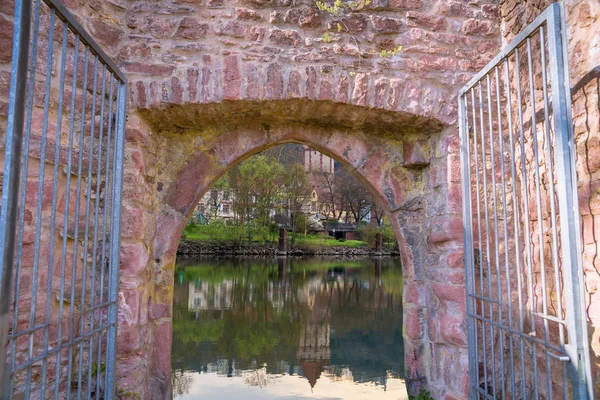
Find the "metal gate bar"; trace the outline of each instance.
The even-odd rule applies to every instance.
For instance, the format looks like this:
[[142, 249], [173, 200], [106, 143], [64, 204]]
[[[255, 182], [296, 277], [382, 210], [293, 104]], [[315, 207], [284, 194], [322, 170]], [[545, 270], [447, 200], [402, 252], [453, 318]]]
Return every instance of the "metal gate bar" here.
[[44, 398], [113, 398], [114, 392], [118, 280], [125, 113], [127, 79], [58, 0], [35, 0], [32, 13], [32, 1], [16, 1], [8, 119], [6, 132], [0, 217], [1, 266], [0, 285], [0, 398]]
[[574, 142], [572, 130], [570, 90], [568, 75], [564, 13], [561, 3], [553, 3], [459, 92], [459, 114], [465, 231], [465, 256], [467, 299], [470, 391], [473, 399], [593, 398], [583, 292], [583, 283]]

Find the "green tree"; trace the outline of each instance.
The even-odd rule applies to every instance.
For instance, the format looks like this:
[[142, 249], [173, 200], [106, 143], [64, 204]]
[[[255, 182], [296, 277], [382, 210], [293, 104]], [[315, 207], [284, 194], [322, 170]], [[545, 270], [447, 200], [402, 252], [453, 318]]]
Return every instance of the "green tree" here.
[[241, 165], [236, 165], [229, 172], [227, 176], [233, 197], [232, 206], [234, 213], [234, 221], [240, 226], [245, 226], [249, 224], [252, 218], [252, 197], [250, 189], [251, 182], [250, 182], [243, 177], [241, 173]]
[[302, 209], [310, 195], [311, 187], [308, 176], [302, 164], [298, 163], [294, 163], [283, 172], [283, 183], [282, 198], [286, 201], [292, 223], [292, 237], [290, 243], [291, 247], [294, 248], [299, 216], [302, 212]]
[[335, 183], [335, 175], [328, 172], [312, 172], [315, 176], [319, 177], [322, 182], [325, 189], [324, 193], [322, 193], [322, 199], [321, 203], [326, 206], [321, 208], [320, 212], [325, 216], [327, 223], [331, 220], [335, 222], [339, 220], [344, 212], [340, 202], [340, 194]]
[[242, 222], [248, 226], [255, 224], [262, 236], [268, 235], [272, 220], [275, 201], [280, 195], [284, 172], [283, 166], [275, 160], [262, 155], [249, 158], [231, 171], [229, 175], [229, 184], [234, 194], [233, 208], [236, 213], [242, 216]]

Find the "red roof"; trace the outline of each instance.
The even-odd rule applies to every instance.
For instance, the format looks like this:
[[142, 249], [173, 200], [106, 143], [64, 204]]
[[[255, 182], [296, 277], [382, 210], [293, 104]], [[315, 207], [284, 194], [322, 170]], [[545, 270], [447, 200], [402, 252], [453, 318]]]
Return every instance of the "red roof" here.
[[304, 360], [300, 360], [300, 365], [303, 371], [305, 376], [308, 380], [312, 389], [314, 387], [322, 372], [325, 365], [327, 365], [327, 362], [323, 360], [319, 361]]

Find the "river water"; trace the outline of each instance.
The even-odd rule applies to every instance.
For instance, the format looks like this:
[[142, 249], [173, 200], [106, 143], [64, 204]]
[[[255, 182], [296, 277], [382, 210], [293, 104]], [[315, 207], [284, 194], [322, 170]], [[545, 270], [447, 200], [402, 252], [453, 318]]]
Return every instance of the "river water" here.
[[408, 399], [403, 377], [404, 361], [402, 330], [402, 279], [399, 261], [392, 259], [369, 259], [353, 260], [310, 258], [266, 259], [237, 258], [233, 259], [199, 258], [179, 260], [175, 272], [172, 367], [174, 399], [229, 399], [262, 400], [339, 399], [348, 400], [371, 399]]

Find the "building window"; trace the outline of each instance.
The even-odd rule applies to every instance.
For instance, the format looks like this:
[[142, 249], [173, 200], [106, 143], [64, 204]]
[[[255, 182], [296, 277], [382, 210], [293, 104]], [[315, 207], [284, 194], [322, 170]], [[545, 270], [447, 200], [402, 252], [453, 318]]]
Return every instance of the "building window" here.
[[230, 200], [231, 194], [229, 191], [225, 191], [223, 195], [223, 200], [228, 201]]
[[216, 190], [212, 190], [210, 195], [211, 201], [215, 202], [216, 200], [217, 202], [218, 196], [218, 191]]
[[311, 204], [311, 212], [316, 212], [317, 210], [317, 202], [314, 202], [314, 200]]
[[224, 204], [226, 205], [223, 205], [223, 211], [222, 209], [223, 214], [229, 214], [230, 210], [230, 208], [228, 204]]

